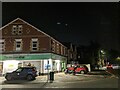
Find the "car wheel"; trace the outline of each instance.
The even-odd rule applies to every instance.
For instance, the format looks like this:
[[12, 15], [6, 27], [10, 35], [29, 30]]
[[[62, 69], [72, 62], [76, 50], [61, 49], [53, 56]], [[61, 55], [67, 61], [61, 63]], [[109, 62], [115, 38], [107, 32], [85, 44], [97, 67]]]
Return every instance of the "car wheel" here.
[[80, 71], [80, 74], [85, 74], [85, 71], [81, 70], [83, 71]]
[[12, 79], [12, 77], [10, 76], [8, 76], [6, 77], [7, 81], [13, 80]]
[[28, 81], [33, 80], [33, 76], [32, 75], [28, 75], [27, 78]]

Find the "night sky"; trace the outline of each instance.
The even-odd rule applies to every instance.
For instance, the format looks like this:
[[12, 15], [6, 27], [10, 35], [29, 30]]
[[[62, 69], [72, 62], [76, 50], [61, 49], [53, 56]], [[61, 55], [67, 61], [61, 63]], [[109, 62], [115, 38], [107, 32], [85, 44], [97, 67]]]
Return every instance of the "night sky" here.
[[44, 2], [46, 3], [40, 2], [35, 3], [31, 2], [22, 3], [20, 2], [16, 3], [10, 2], [11, 3], [5, 2], [2, 5], [2, 17], [3, 25], [4, 25], [15, 19], [19, 17], [20, 18], [24, 20], [43, 31], [48, 34], [50, 35], [59, 41], [66, 42], [71, 42], [78, 45], [78, 44], [83, 45], [89, 45], [91, 40], [99, 42], [104, 48], [111, 49], [119, 50], [120, 52], [120, 32], [118, 28], [119, 15], [118, 12], [119, 12], [118, 3], [113, 2], [115, 3], [102, 2], [104, 3], [99, 2], [95, 3], [91, 2]]

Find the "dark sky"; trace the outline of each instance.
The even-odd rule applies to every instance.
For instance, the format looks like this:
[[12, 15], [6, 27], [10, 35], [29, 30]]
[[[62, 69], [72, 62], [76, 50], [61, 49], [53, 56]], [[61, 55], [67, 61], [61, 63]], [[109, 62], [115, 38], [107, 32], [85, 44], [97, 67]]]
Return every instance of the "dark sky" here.
[[99, 2], [95, 3], [96, 2], [44, 2], [46, 3], [40, 2], [30, 2], [23, 3], [19, 2], [17, 3], [9, 2], [11, 3], [5, 2], [1, 5], [3, 6], [2, 9], [3, 25], [4, 25], [13, 20], [19, 17], [36, 27], [60, 41], [67, 42], [72, 42], [76, 44], [85, 45], [89, 45], [90, 41], [95, 41], [99, 42], [102, 46], [109, 49], [113, 49], [120, 50], [120, 44], [119, 35], [120, 33], [118, 29], [118, 20], [119, 22], [118, 15], [118, 3], [102, 2], [104, 3]]

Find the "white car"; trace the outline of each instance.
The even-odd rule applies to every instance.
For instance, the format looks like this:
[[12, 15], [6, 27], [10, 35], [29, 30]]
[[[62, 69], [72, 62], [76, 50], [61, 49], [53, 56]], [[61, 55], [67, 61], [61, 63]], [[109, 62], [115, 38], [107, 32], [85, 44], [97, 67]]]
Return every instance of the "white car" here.
[[113, 64], [112, 67], [114, 69], [120, 69], [120, 65], [116, 64]]
[[120, 65], [118, 64], [110, 64], [106, 67], [109, 68], [116, 69], [120, 69]]

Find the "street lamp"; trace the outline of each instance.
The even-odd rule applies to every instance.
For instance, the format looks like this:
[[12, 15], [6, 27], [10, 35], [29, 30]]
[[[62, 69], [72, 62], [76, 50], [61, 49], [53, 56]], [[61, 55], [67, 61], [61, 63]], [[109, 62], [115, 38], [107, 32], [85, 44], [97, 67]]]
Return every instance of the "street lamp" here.
[[98, 54], [98, 63], [99, 67], [104, 66], [105, 65], [104, 61], [105, 57], [105, 51], [103, 49], [99, 49]]
[[99, 58], [101, 62], [101, 65], [104, 66], [105, 64], [104, 60], [105, 62], [105, 59], [107, 63], [106, 54], [106, 52], [102, 49], [101, 48], [99, 55], [100, 53], [99, 57], [100, 56]]
[[101, 54], [105, 55], [103, 54], [105, 54], [104, 50], [100, 50]]

